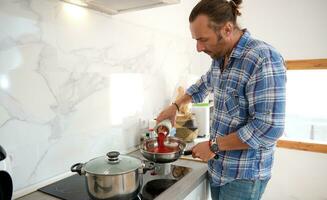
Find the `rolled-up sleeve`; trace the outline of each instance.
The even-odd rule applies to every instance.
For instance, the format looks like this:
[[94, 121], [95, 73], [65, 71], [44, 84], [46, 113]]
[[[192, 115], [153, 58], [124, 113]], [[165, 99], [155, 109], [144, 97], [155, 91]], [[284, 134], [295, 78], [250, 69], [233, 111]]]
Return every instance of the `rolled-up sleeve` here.
[[257, 69], [252, 76], [246, 87], [246, 94], [249, 104], [249, 113], [250, 117], [248, 123], [244, 126], [237, 130], [237, 135], [242, 141], [250, 146], [250, 148], [257, 149], [261, 147], [267, 148], [274, 145], [279, 137], [283, 134], [284, 129], [285, 107], [285, 95], [286, 71], [282, 57], [276, 61], [271, 61], [270, 59], [264, 58], [260, 63]]
[[212, 66], [209, 71], [206, 74], [202, 75], [200, 79], [194, 84], [189, 87], [186, 91], [186, 93], [192, 97], [192, 102], [195, 103], [199, 103], [203, 101], [207, 96], [210, 93], [208, 92], [212, 92]]

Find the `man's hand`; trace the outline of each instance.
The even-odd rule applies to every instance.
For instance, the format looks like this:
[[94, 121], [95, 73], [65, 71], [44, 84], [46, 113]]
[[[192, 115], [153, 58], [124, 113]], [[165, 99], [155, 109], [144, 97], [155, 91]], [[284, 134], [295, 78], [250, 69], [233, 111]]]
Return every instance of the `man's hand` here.
[[174, 127], [175, 124], [177, 111], [177, 107], [175, 105], [171, 105], [167, 107], [159, 114], [159, 115], [156, 119], [157, 123], [159, 123], [164, 120], [167, 119], [169, 119]]
[[[176, 117], [177, 111], [177, 106], [172, 104], [171, 105], [165, 108], [157, 117], [157, 123], [159, 123], [164, 120], [167, 119], [169, 119], [172, 123], [173, 126], [175, 126]], [[184, 95], [177, 99], [175, 102], [178, 106], [179, 107], [181, 108], [181, 106], [187, 103], [191, 102], [192, 98], [190, 95], [186, 94], [184, 94]]]
[[209, 145], [209, 141], [207, 141], [199, 143], [192, 148], [192, 157], [195, 158], [200, 158], [202, 160], [207, 162], [208, 160], [212, 159], [215, 155], [210, 149]]

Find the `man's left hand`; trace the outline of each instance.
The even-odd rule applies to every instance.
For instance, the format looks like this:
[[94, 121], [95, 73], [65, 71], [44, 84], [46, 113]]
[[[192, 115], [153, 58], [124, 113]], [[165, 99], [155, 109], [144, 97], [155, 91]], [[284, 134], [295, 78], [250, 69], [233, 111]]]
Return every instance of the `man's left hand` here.
[[215, 155], [210, 149], [209, 145], [209, 141], [207, 141], [199, 143], [192, 148], [192, 157], [195, 158], [199, 158], [204, 161], [207, 161], [213, 158]]

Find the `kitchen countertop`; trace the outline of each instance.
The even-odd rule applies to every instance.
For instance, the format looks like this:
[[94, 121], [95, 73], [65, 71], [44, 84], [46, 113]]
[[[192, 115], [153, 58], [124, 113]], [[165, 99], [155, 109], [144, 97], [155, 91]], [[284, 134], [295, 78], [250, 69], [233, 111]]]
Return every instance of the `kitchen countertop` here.
[[[164, 200], [171, 199], [182, 200], [190, 193], [203, 181], [207, 178], [207, 164], [196, 159], [194, 159], [190, 156], [182, 156], [182, 158], [177, 160], [173, 164], [192, 168], [191, 172], [184, 177], [162, 193], [154, 200]], [[20, 200], [58, 200], [58, 198], [53, 197], [42, 192], [36, 191], [17, 199]], [[130, 153], [131, 155], [143, 158], [139, 151], [134, 152]]]

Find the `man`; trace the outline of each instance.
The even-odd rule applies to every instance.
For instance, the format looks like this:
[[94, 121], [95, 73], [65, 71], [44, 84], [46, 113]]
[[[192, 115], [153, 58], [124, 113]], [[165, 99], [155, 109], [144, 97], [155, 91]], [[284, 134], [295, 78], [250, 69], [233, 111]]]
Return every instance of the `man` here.
[[210, 92], [214, 94], [214, 111], [210, 131], [210, 141], [200, 143], [193, 147], [193, 157], [208, 161], [208, 168], [212, 199], [218, 200], [260, 199], [271, 176], [271, 172], [274, 150], [277, 139], [282, 135], [284, 127], [286, 72], [283, 59], [279, 53], [271, 46], [261, 41], [253, 39], [247, 30], [241, 30], [237, 24], [237, 18], [240, 14], [239, 10], [240, 0], [227, 1], [223, 0], [202, 0], [192, 10], [189, 19], [192, 36], [197, 42], [196, 48], [198, 52], [204, 52], [212, 58], [212, 64], [208, 72], [204, 75], [193, 85], [187, 89], [186, 94], [162, 111], [157, 118], [158, 122], [169, 118], [174, 124], [177, 111], [182, 104], [192, 102], [196, 103], [203, 101]]

